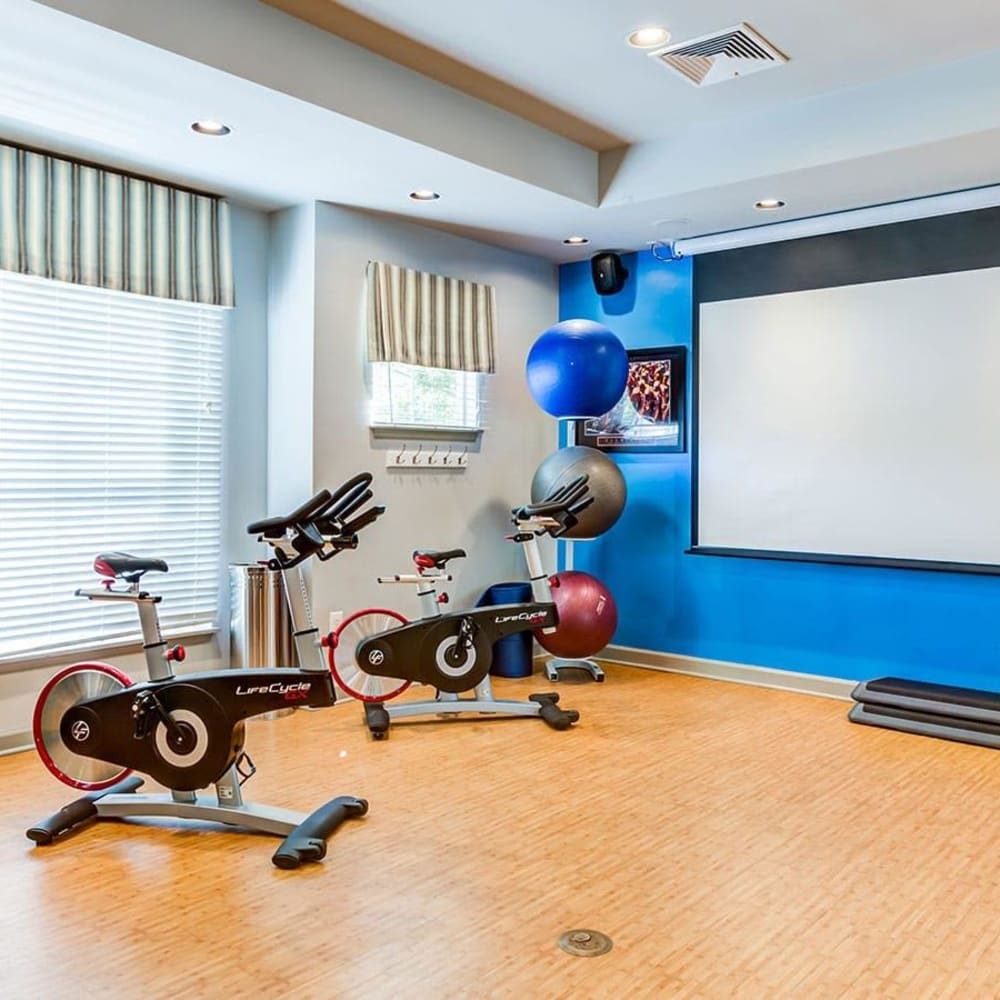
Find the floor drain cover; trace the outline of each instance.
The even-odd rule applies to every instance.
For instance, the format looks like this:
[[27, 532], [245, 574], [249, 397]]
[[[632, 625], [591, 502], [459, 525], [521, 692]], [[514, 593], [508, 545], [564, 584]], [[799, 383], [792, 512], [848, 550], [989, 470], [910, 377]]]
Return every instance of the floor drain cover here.
[[580, 957], [591, 957], [605, 954], [611, 950], [613, 945], [611, 938], [599, 931], [586, 929], [578, 929], [566, 932], [559, 939], [558, 944], [560, 948], [568, 954]]

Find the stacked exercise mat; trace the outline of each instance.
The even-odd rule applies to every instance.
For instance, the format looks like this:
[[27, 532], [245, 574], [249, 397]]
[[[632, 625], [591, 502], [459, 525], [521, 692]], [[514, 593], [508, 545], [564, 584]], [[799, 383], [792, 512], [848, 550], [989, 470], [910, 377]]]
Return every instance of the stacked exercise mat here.
[[887, 677], [858, 684], [851, 695], [857, 703], [850, 711], [849, 718], [852, 722], [963, 742], [993, 748], [1000, 748], [1000, 694], [950, 686]]

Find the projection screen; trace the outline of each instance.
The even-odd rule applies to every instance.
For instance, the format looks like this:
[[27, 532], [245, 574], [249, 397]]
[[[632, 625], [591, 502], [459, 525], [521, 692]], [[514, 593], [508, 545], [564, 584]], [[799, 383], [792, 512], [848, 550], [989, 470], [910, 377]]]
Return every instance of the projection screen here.
[[985, 269], [706, 303], [700, 306], [697, 353], [698, 393], [695, 549], [754, 550], [748, 554], [807, 554], [1000, 566], [1000, 268]]

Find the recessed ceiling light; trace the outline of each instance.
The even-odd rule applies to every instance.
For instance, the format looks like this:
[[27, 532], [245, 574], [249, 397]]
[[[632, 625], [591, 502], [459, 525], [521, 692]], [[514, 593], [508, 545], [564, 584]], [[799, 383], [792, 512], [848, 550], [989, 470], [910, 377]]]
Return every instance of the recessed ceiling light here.
[[776, 210], [785, 207], [786, 203], [782, 200], [775, 198], [766, 198], [756, 201], [754, 207], [758, 210], [765, 211]]
[[589, 238], [582, 236], [571, 236], [563, 240], [563, 243], [567, 245], [584, 245], [590, 242]]
[[440, 194], [434, 191], [427, 189], [419, 189], [410, 192], [409, 197], [411, 200], [420, 201], [432, 201], [440, 199]]
[[627, 36], [626, 43], [632, 47], [643, 49], [653, 48], [664, 44], [670, 40], [671, 34], [667, 29], [661, 26], [644, 26], [633, 31]]
[[194, 131], [200, 134], [214, 136], [225, 136], [231, 132], [230, 127], [220, 122], [213, 120], [199, 120], [192, 123], [190, 127]]

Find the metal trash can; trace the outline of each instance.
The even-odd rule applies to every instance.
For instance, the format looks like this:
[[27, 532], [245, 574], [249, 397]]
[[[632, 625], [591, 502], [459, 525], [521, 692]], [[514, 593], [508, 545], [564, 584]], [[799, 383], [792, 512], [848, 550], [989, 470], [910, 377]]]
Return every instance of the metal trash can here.
[[[281, 572], [272, 570], [261, 564], [235, 564], [230, 566], [230, 662], [233, 667], [284, 667], [297, 665], [290, 618], [284, 591], [284, 581]], [[264, 714], [263, 718], [276, 718], [292, 714], [292, 708]]]

